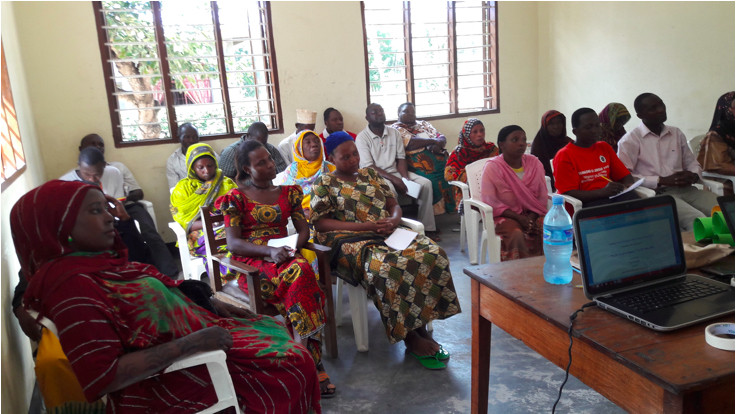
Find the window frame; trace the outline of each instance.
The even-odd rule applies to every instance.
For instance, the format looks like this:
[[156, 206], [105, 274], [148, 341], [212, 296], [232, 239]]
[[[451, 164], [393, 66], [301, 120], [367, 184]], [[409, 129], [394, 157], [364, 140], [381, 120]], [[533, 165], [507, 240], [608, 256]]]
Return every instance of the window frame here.
[[[3, 126], [2, 131], [2, 174], [0, 188], [0, 192], [4, 192], [27, 168], [27, 164], [20, 132], [15, 104], [4, 52], [4, 45], [0, 40], [1, 69], [2, 85], [2, 113], [4, 120], [0, 122]], [[6, 159], [12, 164], [9, 169], [10, 174], [5, 177], [6, 169]], [[5, 152], [10, 149], [11, 155]], [[12, 120], [7, 118], [12, 116]], [[17, 131], [17, 135], [12, 133]]]
[[[449, 81], [451, 93], [450, 107], [453, 112], [441, 115], [427, 116], [422, 116], [422, 119], [433, 120], [464, 118], [485, 114], [500, 113], [501, 102], [500, 97], [498, 49], [499, 49], [498, 22], [499, 18], [498, 1], [494, 1], [495, 18], [492, 23], [488, 23], [489, 27], [486, 36], [491, 36], [495, 41], [489, 42], [490, 55], [494, 60], [495, 69], [492, 74], [483, 75], [491, 78], [489, 86], [495, 104], [494, 108], [478, 111], [458, 112], [457, 65], [457, 40], [455, 30], [455, 1], [447, 2], [448, 22], [448, 35], [451, 51], [448, 63], [450, 67]], [[411, 1], [401, 1], [404, 8], [404, 26], [405, 58], [407, 75], [406, 88], [408, 97], [407, 101], [416, 104], [414, 82], [414, 67], [412, 53], [413, 49], [411, 34], [411, 8], [405, 8]], [[365, 10], [365, 1], [360, 1], [363, 35], [367, 105], [371, 105], [370, 75]], [[396, 120], [395, 116], [387, 117], [387, 123]]]
[[[161, 71], [161, 90], [166, 96], [165, 105], [168, 112], [168, 122], [170, 130], [170, 137], [124, 142], [122, 132], [120, 128], [121, 120], [115, 95], [116, 89], [112, 67], [109, 61], [111, 57], [107, 45], [107, 34], [104, 28], [105, 23], [102, 1], [93, 1], [92, 3], [101, 58], [114, 144], [116, 148], [164, 144], [179, 143], [178, 128], [175, 106], [175, 100], [171, 86], [171, 77], [160, 12], [160, 1], [150, 1], [153, 15], [156, 44]], [[262, 1], [264, 10], [267, 45], [270, 52], [270, 59], [271, 81], [273, 85], [273, 105], [277, 127], [269, 129], [269, 133], [283, 133], [284, 129], [274, 42], [270, 1]], [[227, 72], [223, 70], [225, 66], [219, 17], [219, 13], [212, 13], [212, 23], [215, 30], [215, 35], [220, 84], [222, 88], [226, 127], [234, 132], [231, 105], [229, 97], [229, 87], [227, 83]], [[240, 138], [243, 133], [232, 132], [224, 134], [212, 135], [200, 135], [200, 141]], [[210, 2], [215, 11], [220, 11], [216, 0]]]

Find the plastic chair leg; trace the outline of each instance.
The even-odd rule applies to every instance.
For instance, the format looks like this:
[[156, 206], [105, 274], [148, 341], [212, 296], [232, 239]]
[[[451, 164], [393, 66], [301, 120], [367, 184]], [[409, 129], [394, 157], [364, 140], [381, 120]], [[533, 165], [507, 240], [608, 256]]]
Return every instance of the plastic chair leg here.
[[336, 283], [335, 306], [335, 323], [337, 327], [342, 326], [342, 322], [343, 292], [343, 286], [344, 282], [341, 278], [337, 278]]
[[350, 307], [357, 350], [360, 352], [367, 352], [369, 348], [368, 326], [367, 319], [367, 304], [365, 290], [360, 286], [353, 286], [348, 284], [347, 286], [350, 303]]
[[466, 235], [465, 218], [463, 214], [460, 219], [460, 251], [463, 252], [465, 251], [465, 246], [467, 243]]

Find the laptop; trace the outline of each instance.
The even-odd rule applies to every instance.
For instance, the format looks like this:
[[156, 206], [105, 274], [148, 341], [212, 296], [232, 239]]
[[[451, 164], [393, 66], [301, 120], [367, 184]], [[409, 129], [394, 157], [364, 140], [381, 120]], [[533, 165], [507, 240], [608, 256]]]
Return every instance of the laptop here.
[[650, 198], [622, 202], [582, 209], [576, 212], [573, 219], [585, 295], [601, 308], [657, 331], [671, 331], [734, 312], [734, 287], [697, 275], [686, 274], [686, 266], [683, 246], [674, 199], [670, 196], [658, 196]]

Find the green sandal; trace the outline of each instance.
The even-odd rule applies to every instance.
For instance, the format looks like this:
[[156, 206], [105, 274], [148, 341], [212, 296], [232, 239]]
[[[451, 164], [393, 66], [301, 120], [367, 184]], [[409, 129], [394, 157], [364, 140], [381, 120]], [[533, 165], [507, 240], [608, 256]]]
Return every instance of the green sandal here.
[[440, 349], [436, 352], [434, 356], [440, 361], [445, 361], [450, 359], [450, 355], [449, 351], [445, 350], [440, 344]]
[[424, 368], [431, 370], [441, 370], [447, 367], [444, 363], [439, 360], [436, 355], [420, 356], [413, 352], [409, 352], [410, 355], [417, 359]]

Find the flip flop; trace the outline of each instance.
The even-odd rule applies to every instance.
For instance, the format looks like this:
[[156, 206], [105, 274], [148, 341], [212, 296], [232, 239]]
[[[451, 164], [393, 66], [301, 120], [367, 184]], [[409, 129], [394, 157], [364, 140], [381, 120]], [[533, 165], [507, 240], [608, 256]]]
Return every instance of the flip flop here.
[[329, 399], [334, 397], [336, 393], [336, 386], [330, 382], [330, 378], [325, 371], [320, 371], [322, 372], [318, 372], [318, 377], [321, 389], [323, 384], [327, 383], [325, 391], [321, 391], [321, 399]]
[[445, 350], [440, 344], [440, 349], [436, 352], [434, 356], [440, 361], [445, 361], [450, 359], [450, 355], [449, 351]]
[[409, 352], [410, 355], [417, 359], [424, 368], [431, 370], [441, 370], [447, 367], [443, 362], [439, 361], [436, 355], [420, 356], [413, 352]]

